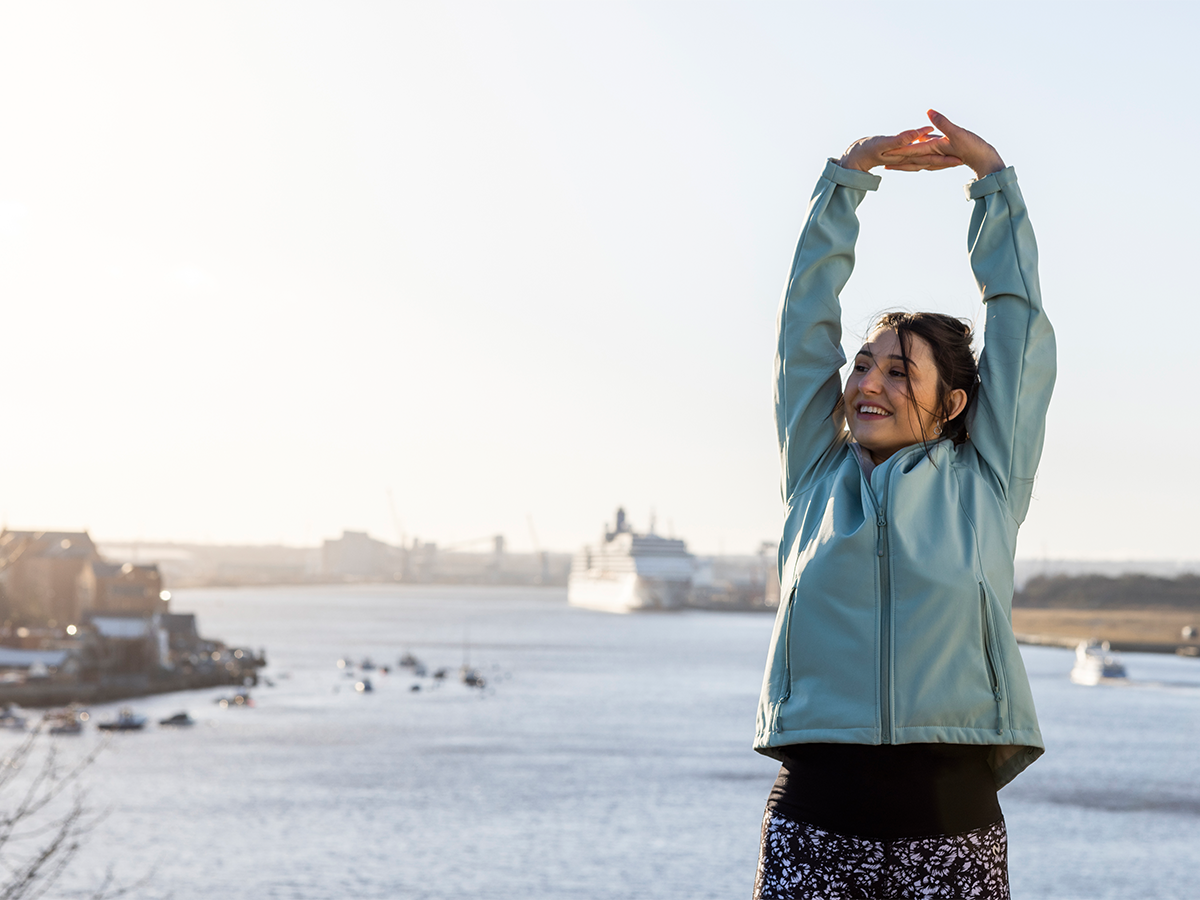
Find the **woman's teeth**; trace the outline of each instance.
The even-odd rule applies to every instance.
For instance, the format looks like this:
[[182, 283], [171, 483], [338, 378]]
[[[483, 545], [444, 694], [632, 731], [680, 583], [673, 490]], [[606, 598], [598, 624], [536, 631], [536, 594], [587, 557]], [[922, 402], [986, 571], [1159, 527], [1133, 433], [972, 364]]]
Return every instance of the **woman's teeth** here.
[[858, 410], [859, 414], [881, 415], [889, 415], [888, 411], [878, 407], [867, 405], [859, 405]]

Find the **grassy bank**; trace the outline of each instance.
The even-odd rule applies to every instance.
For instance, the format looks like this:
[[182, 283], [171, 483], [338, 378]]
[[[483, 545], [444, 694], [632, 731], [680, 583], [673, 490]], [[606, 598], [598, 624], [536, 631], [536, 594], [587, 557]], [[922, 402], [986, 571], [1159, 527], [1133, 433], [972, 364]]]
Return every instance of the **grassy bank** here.
[[1118, 643], [1158, 643], [1200, 647], [1200, 638], [1183, 639], [1180, 632], [1186, 625], [1200, 629], [1200, 613], [1191, 609], [1046, 609], [1017, 607], [1013, 609], [1013, 630], [1019, 634], [1042, 635], [1055, 638], [1082, 640], [1092, 638]]

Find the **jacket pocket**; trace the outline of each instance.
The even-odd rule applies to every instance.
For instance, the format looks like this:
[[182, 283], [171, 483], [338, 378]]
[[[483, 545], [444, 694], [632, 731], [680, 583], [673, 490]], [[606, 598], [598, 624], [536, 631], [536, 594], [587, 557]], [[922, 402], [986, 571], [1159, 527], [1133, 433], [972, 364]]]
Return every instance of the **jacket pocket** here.
[[984, 583], [980, 581], [979, 586], [980, 597], [983, 649], [989, 684], [996, 704], [996, 735], [1004, 735], [1004, 720], [1003, 711], [1004, 693], [1002, 687], [1002, 675], [999, 663], [1000, 655], [995, 640], [995, 624], [992, 617], [992, 612]]
[[790, 639], [792, 608], [794, 589], [782, 599], [773, 629], [768, 652], [766, 669], [756, 716], [756, 748], [770, 746], [770, 737], [779, 731], [779, 721], [782, 707], [790, 697], [791, 688]]
[[794, 586], [788, 597], [784, 620], [782, 626], [781, 640], [782, 644], [782, 656], [781, 677], [782, 684], [777, 703], [782, 703], [790, 697], [791, 689], [791, 634], [794, 606], [795, 588]]

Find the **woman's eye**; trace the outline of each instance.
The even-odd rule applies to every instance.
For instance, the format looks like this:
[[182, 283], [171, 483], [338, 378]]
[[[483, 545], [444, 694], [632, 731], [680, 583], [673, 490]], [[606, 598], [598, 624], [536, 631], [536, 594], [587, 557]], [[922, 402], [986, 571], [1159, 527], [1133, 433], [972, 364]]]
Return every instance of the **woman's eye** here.
[[868, 368], [865, 364], [860, 364], [856, 363], [853, 367], [853, 371], [861, 373], [865, 373]]
[[894, 378], [904, 378], [905, 374], [903, 370], [894, 369], [889, 372], [890, 376]]

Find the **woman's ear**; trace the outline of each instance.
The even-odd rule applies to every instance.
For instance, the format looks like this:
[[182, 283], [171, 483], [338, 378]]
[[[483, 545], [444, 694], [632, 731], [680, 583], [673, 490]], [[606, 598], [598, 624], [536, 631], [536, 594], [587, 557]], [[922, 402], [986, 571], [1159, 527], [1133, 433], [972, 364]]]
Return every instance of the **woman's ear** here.
[[962, 413], [966, 406], [968, 401], [967, 392], [962, 389], [955, 389], [950, 392], [946, 400], [947, 421], [952, 420]]

